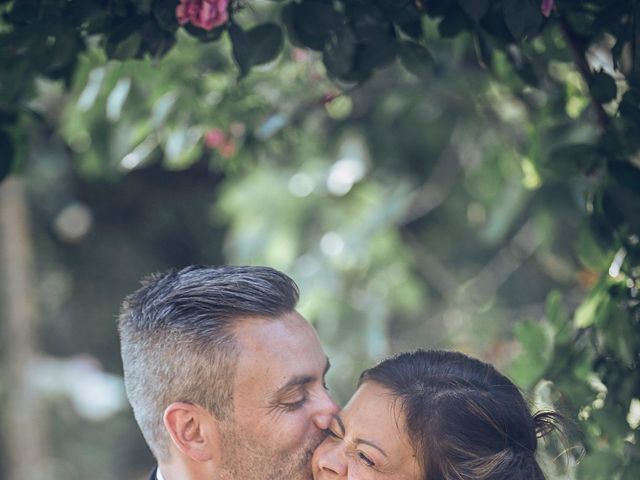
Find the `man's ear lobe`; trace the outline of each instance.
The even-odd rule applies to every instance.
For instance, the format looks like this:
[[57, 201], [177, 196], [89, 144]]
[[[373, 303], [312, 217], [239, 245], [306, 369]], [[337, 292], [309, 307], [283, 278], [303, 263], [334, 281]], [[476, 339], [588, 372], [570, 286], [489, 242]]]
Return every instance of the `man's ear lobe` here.
[[164, 412], [164, 423], [175, 447], [184, 455], [198, 462], [204, 462], [212, 460], [217, 456], [218, 446], [217, 424], [210, 413], [201, 407], [192, 404], [181, 402], [176, 402], [169, 405]]

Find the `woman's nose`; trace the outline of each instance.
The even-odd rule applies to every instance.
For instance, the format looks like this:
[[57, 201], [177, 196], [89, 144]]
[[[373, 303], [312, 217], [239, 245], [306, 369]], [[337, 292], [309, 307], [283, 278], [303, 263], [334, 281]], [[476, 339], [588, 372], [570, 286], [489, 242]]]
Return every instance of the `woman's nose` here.
[[322, 445], [318, 447], [321, 451], [318, 457], [318, 467], [323, 474], [340, 478], [347, 476], [348, 470], [346, 459], [343, 450], [339, 444], [333, 445], [327, 445], [335, 440], [328, 438]]

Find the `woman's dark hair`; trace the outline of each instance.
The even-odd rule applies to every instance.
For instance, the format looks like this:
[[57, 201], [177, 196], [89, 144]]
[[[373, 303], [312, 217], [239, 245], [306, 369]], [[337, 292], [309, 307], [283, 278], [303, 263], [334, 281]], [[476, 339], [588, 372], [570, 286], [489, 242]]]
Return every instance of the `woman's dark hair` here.
[[559, 414], [549, 411], [532, 414], [520, 391], [512, 382], [490, 365], [457, 352], [420, 350], [410, 353], [403, 353], [385, 360], [360, 375], [359, 384], [374, 382], [390, 390], [399, 400], [409, 437], [422, 465], [425, 480], [545, 480], [544, 475], [535, 457], [538, 439], [556, 429], [563, 421]]

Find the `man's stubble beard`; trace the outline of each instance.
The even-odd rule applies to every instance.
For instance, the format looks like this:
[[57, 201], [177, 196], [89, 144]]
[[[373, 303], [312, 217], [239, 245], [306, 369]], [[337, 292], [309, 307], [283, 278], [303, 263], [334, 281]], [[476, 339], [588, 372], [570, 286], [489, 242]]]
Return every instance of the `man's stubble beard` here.
[[311, 459], [315, 448], [321, 443], [325, 436], [322, 432], [318, 432], [315, 438], [311, 438], [302, 446], [293, 451], [281, 452], [253, 440], [242, 435], [233, 426], [229, 426], [222, 431], [222, 463], [219, 480], [312, 480]]

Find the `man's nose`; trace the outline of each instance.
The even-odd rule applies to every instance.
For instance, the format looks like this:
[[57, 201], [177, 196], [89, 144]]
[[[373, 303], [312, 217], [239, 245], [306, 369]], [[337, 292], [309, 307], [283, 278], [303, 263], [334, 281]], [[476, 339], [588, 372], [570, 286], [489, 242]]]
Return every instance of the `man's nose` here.
[[318, 404], [313, 416], [313, 421], [316, 427], [321, 430], [325, 430], [328, 429], [334, 416], [339, 412], [340, 408], [330, 395], [324, 390], [318, 399]]
[[335, 444], [326, 448], [320, 447], [322, 450], [318, 458], [318, 466], [321, 472], [329, 476], [346, 477], [348, 472], [346, 457], [343, 451], [343, 445], [339, 444]]

